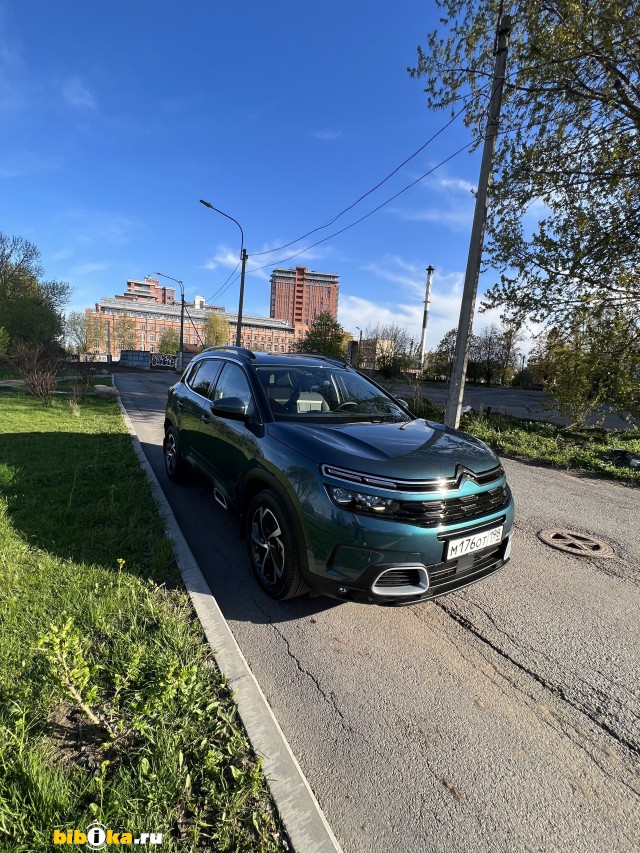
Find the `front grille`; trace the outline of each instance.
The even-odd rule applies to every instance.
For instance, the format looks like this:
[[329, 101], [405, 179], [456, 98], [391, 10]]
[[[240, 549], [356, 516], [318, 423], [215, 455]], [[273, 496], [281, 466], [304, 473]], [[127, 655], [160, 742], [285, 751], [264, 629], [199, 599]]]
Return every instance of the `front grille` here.
[[506, 506], [509, 500], [509, 492], [507, 487], [503, 485], [489, 490], [462, 497], [449, 498], [433, 501], [401, 501], [394, 513], [385, 514], [385, 518], [392, 517], [396, 520], [414, 524], [424, 527], [444, 526], [466, 521], [471, 521], [481, 517], [498, 511]]
[[385, 571], [379, 578], [376, 583], [376, 587], [419, 586], [421, 579], [420, 574], [417, 569], [394, 569]]

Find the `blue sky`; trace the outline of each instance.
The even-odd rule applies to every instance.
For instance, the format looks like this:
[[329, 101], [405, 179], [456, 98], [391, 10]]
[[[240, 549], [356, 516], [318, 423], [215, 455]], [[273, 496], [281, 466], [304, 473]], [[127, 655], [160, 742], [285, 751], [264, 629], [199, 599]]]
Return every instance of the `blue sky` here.
[[[428, 31], [437, 25], [436, 5], [428, 0], [397, 3], [339, 2], [182, 2], [135, 0], [101, 3], [40, 0], [0, 1], [0, 231], [31, 239], [42, 251], [46, 277], [67, 280], [73, 288], [70, 310], [89, 307], [102, 297], [124, 292], [127, 278], [141, 278], [158, 270], [184, 282], [187, 298], [198, 294], [235, 312], [240, 284], [234, 279], [220, 292], [239, 259], [240, 233], [235, 224], [197, 203], [202, 197], [242, 223], [249, 258], [244, 312], [268, 316], [270, 270], [299, 264], [341, 276], [339, 320], [352, 334], [378, 322], [396, 322], [420, 338], [427, 265], [435, 266], [428, 344], [432, 348], [457, 322], [473, 212], [472, 188], [477, 184], [480, 156], [462, 153], [358, 225], [310, 249], [310, 245], [363, 216], [449, 156], [471, 138], [459, 119], [384, 185], [330, 227], [283, 251], [278, 247], [325, 223], [384, 178], [449, 120], [448, 114], [428, 112], [422, 83], [407, 74]], [[498, 318], [494, 313], [479, 316], [474, 331]]]

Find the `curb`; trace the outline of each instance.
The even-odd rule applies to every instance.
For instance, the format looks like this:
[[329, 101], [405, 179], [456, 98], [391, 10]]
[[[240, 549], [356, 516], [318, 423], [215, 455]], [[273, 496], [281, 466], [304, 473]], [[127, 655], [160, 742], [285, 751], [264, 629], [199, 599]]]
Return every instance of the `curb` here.
[[258, 683], [250, 669], [186, 541], [154, 472], [143, 451], [129, 415], [118, 396], [118, 401], [138, 459], [150, 482], [153, 494], [168, 535], [172, 539], [176, 561], [196, 613], [221, 671], [228, 681], [242, 721], [255, 752], [261, 759], [265, 777], [294, 850], [301, 853], [343, 853]]

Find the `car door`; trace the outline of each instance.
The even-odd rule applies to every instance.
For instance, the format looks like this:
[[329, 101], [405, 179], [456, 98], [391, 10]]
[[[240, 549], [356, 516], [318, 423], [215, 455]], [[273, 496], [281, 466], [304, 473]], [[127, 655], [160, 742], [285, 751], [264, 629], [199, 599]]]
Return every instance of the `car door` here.
[[197, 464], [202, 467], [202, 462], [198, 451], [203, 419], [209, 417], [212, 390], [222, 365], [222, 361], [218, 359], [202, 359], [187, 376], [184, 385], [184, 389], [176, 403], [181, 452], [186, 457], [190, 458]]
[[[256, 424], [234, 419], [216, 413], [210, 408], [209, 417], [202, 420], [199, 439], [199, 449], [204, 465], [227, 501], [237, 505], [242, 481], [247, 472], [255, 463], [255, 459], [261, 455]], [[225, 362], [214, 387], [212, 397], [214, 403], [227, 398], [240, 398], [246, 406], [246, 414], [251, 417], [255, 416], [257, 410], [248, 379], [241, 366], [232, 362]]]

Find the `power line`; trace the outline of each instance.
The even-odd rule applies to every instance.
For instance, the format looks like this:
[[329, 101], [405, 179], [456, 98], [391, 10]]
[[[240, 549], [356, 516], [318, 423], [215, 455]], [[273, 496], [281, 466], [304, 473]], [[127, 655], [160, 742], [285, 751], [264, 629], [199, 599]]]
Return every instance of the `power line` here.
[[254, 272], [270, 267], [276, 266], [294, 258], [334, 237], [339, 235], [349, 230], [374, 214], [424, 179], [443, 166], [451, 160], [470, 147], [470, 143], [466, 142], [463, 146], [389, 198], [378, 206], [350, 224], [304, 248], [290, 256], [278, 260], [249, 270], [250, 273]]
[[240, 265], [241, 261], [238, 262], [222, 286], [207, 299], [206, 301], [210, 303], [214, 299], [223, 293], [227, 288], [229, 286], [230, 280]]
[[484, 89], [490, 88], [491, 82], [481, 88], [477, 94], [466, 96], [465, 102], [461, 108], [421, 146], [374, 186], [324, 224], [313, 229], [293, 240], [282, 245], [266, 251], [252, 253], [252, 257], [258, 257], [277, 252], [289, 247], [314, 234], [332, 225], [341, 217], [382, 186], [401, 169], [428, 147], [431, 143], [456, 121], [467, 108], [470, 100], [480, 95]]

